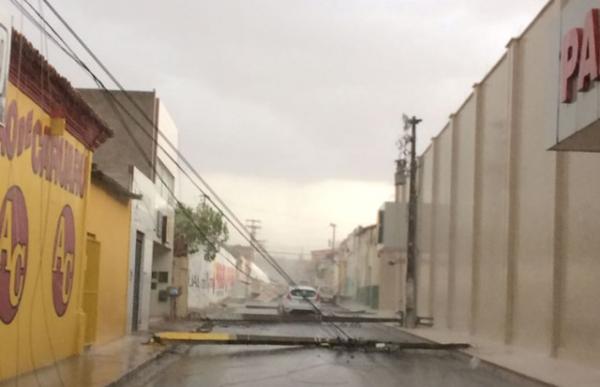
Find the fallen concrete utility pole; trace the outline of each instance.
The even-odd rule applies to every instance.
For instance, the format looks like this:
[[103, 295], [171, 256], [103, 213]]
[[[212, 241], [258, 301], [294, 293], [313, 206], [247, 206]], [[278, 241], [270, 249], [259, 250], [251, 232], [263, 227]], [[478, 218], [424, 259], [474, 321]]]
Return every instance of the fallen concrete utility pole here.
[[426, 342], [399, 342], [355, 339], [349, 340], [338, 338], [308, 337], [277, 336], [234, 334], [213, 332], [209, 333], [185, 332], [160, 332], [153, 335], [153, 341], [158, 343], [167, 344], [210, 345], [266, 345], [289, 346], [299, 346], [354, 349], [393, 350], [456, 350], [469, 348], [470, 344], [462, 343], [441, 344]]
[[283, 316], [277, 315], [243, 314], [240, 319], [217, 319], [205, 320], [217, 323], [233, 323], [237, 322], [258, 323], [302, 323], [311, 322], [346, 323], [395, 323], [402, 324], [402, 319], [395, 317], [377, 317], [355, 316], [321, 315]]

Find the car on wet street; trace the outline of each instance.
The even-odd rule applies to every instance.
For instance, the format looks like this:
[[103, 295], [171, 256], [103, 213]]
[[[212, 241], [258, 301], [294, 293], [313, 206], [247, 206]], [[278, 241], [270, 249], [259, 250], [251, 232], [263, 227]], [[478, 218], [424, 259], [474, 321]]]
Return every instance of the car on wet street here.
[[308, 286], [291, 286], [287, 292], [280, 300], [278, 308], [280, 314], [284, 315], [297, 312], [312, 313], [318, 313], [320, 302], [319, 294], [315, 288]]

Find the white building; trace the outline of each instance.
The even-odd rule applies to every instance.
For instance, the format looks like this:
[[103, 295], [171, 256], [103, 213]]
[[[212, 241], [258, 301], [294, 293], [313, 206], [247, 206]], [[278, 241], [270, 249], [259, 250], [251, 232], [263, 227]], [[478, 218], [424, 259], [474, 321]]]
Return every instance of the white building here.
[[[269, 277], [254, 263], [244, 258], [236, 259], [226, 248], [221, 248], [214, 261], [210, 262], [206, 261], [202, 250], [188, 257], [188, 288], [187, 299], [189, 312], [197, 312], [209, 306], [231, 298], [236, 299], [243, 299], [262, 292], [264, 287], [270, 283]], [[234, 264], [238, 265], [237, 270]]]
[[172, 286], [175, 202], [173, 194], [177, 194], [177, 153], [170, 147], [178, 145], [178, 130], [171, 116], [154, 91], [112, 91], [108, 93], [95, 89], [81, 89], [80, 92], [86, 101], [114, 131], [114, 136], [94, 156], [94, 162], [109, 176], [142, 197], [132, 205], [131, 243], [128, 301], [128, 326], [130, 331], [146, 330], [152, 317], [160, 318], [168, 315], [170, 311], [168, 289]]

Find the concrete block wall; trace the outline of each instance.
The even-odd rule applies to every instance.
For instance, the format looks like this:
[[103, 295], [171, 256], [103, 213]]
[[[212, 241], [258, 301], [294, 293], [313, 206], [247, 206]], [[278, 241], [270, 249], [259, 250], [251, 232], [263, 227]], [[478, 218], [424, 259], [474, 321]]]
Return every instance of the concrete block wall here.
[[600, 178], [600, 154], [558, 153], [546, 149], [547, 128], [557, 118], [552, 113], [558, 99], [558, 66], [552, 65], [558, 56], [559, 27], [561, 1], [551, 1], [522, 35], [508, 43], [506, 53], [483, 80], [475, 86], [472, 93], [420, 159], [418, 249], [418, 312], [420, 316], [433, 315], [437, 328], [467, 332], [477, 337], [600, 367], [600, 256]]

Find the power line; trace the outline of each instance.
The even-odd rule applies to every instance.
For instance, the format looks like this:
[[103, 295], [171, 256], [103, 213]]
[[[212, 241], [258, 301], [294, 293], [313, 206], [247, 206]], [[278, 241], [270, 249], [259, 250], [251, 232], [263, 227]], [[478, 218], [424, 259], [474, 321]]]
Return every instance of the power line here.
[[[270, 254], [252, 237], [248, 238], [249, 233], [241, 221], [199, 174], [191, 164], [177, 148], [162, 132], [153, 121], [125, 89], [112, 73], [107, 68], [73, 29], [69, 24], [47, 0], [43, 0], [52, 12], [67, 29], [85, 50], [122, 92], [123, 92], [127, 99], [136, 109], [154, 128], [167, 144], [171, 148], [190, 170], [195, 177], [199, 180], [219, 203], [230, 215], [238, 226], [236, 228], [233, 223], [214, 202], [212, 198], [204, 193], [202, 189], [191, 179], [179, 164], [156, 140], [151, 134], [147, 133], [143, 125], [139, 125], [138, 121], [134, 119], [143, 131], [151, 137], [152, 141], [156, 141], [158, 145], [167, 155], [190, 180], [221, 213], [251, 245], [267, 261], [271, 260], [272, 265], [279, 266], [271, 257], [264, 256]], [[295, 285], [293, 279], [283, 272], [282, 275], [290, 284]], [[40, 17], [45, 23], [49, 24], [46, 19], [41, 16]], [[91, 72], [90, 68], [85, 66], [86, 71]], [[84, 62], [79, 59], [78, 63], [82, 64]], [[67, 47], [69, 46], [61, 39]], [[280, 266], [278, 271], [283, 269]], [[55, 30], [52, 30], [59, 36]], [[244, 232], [239, 230], [240, 227]]]
[[[189, 162], [164, 134], [131, 96], [66, 21], [47, 0], [43, 1], [86, 51], [118, 87], [128, 100], [154, 128], [157, 132], [190, 170], [195, 177], [200, 181], [223, 208], [227, 211], [228, 215], [204, 191], [175, 159], [170, 154], [145, 128], [104, 85], [103, 83], [75, 53], [44, 17], [38, 13], [38, 17], [46, 24], [62, 43], [64, 47], [51, 37], [51, 40], [86, 71], [96, 82], [106, 95], [110, 96], [119, 107], [141, 128], [143, 133], [151, 137], [152, 141], [167, 154], [177, 167], [210, 202], [215, 208], [261, 256], [268, 263], [290, 284], [296, 286], [295, 282], [289, 275], [254, 237], [250, 233], [241, 221], [199, 174]], [[321, 310], [308, 299], [307, 300], [320, 315]], [[342, 329], [334, 325], [345, 337], [350, 338]], [[28, 12], [23, 7], [19, 7], [22, 12]], [[180, 204], [179, 200], [173, 195], [174, 199]], [[164, 181], [159, 177], [165, 186]]]
[[250, 231], [250, 235], [255, 239], [257, 235], [257, 232], [262, 228], [261, 221], [260, 219], [246, 219], [246, 226], [249, 230]]
[[[74, 60], [86, 70], [93, 78], [101, 89], [112, 95], [99, 79], [95, 76], [83, 61], [79, 58], [58, 33], [28, 1], [24, 0], [27, 5], [33, 10], [40, 19], [44, 20], [45, 24], [49, 27], [65, 46], [60, 45], [57, 40], [47, 33], [39, 23], [15, 0], [11, 0], [28, 18], [28, 19], [44, 32], [50, 39], [62, 49], [62, 51]], [[119, 119], [134, 142], [136, 146], [140, 145], [128, 126], [125, 123], [122, 117], [115, 107], [111, 105], [111, 108], [119, 115]], [[218, 253], [221, 257], [231, 264], [235, 268], [243, 274], [250, 280], [259, 280], [247, 273], [239, 270], [236, 263], [232, 262], [229, 258], [222, 254]], [[189, 214], [186, 213], [186, 217], [192, 222], [195, 228], [200, 232], [202, 236], [212, 247], [216, 249], [216, 246], [212, 244], [208, 238], [194, 221]], [[175, 196], [175, 195], [168, 187], [167, 189], [182, 210], [187, 210]], [[164, 185], [167, 186], [164, 180], [159, 175], [159, 178]], [[138, 148], [138, 149], [143, 155], [142, 149]], [[153, 163], [146, 159], [151, 164]], [[120, 106], [125, 110], [124, 107]]]

